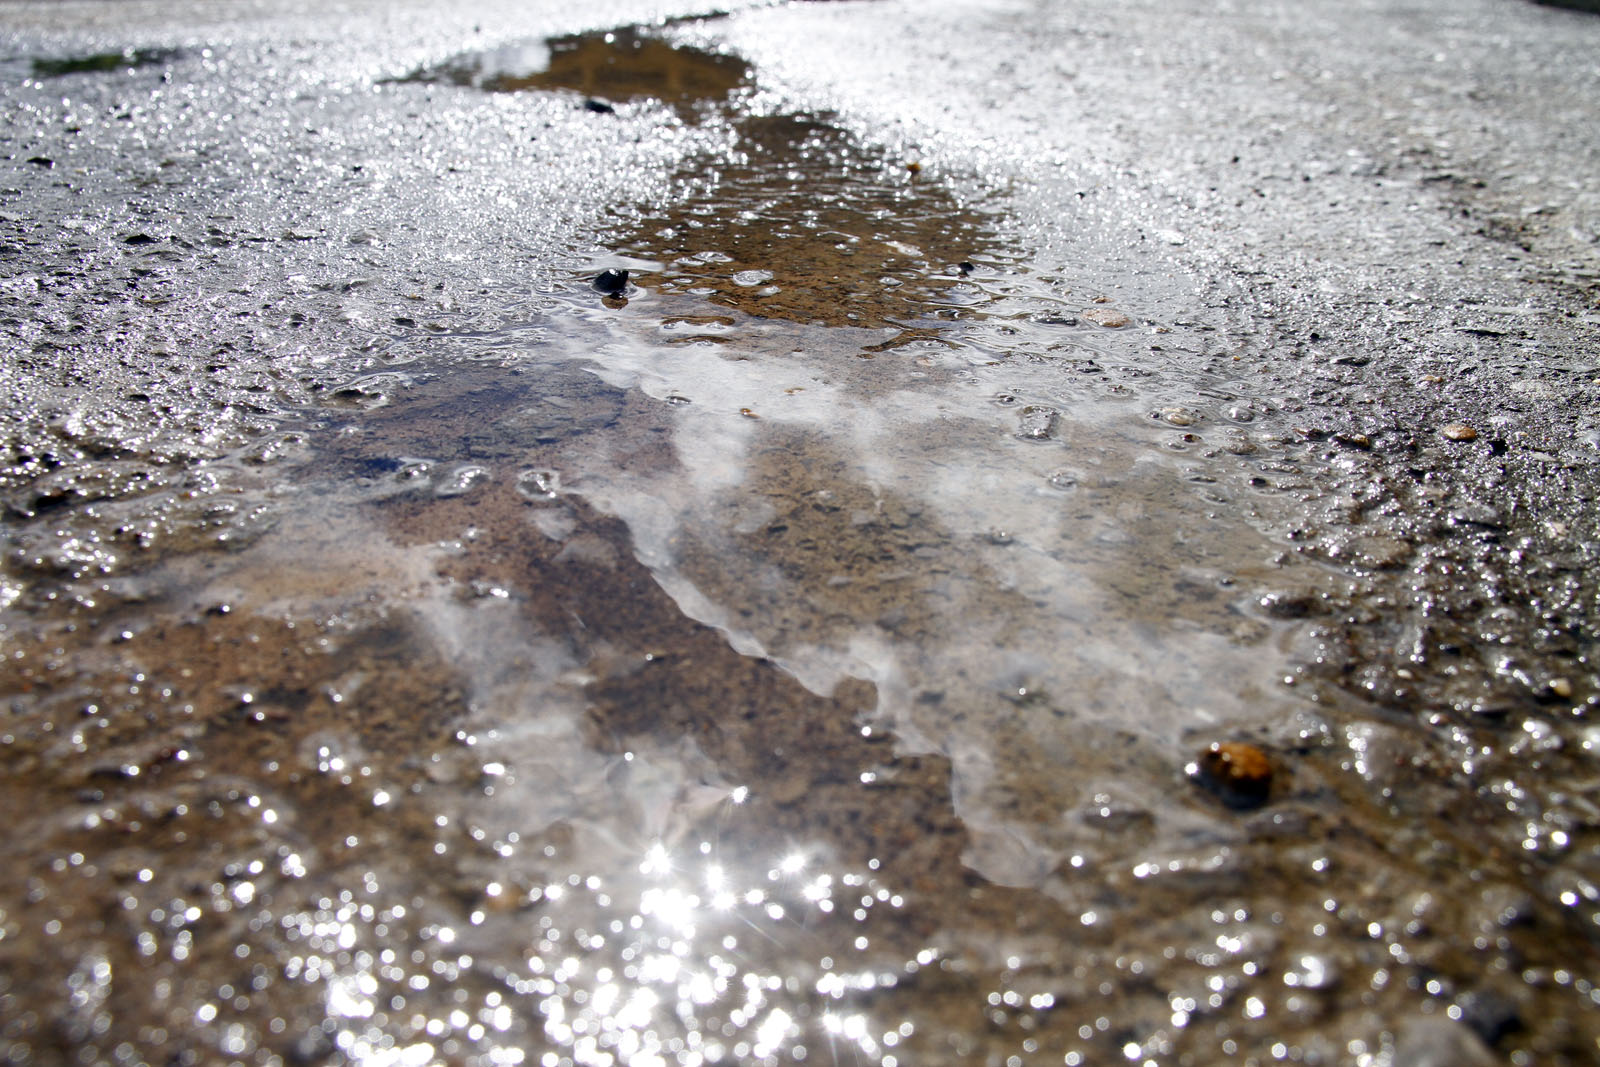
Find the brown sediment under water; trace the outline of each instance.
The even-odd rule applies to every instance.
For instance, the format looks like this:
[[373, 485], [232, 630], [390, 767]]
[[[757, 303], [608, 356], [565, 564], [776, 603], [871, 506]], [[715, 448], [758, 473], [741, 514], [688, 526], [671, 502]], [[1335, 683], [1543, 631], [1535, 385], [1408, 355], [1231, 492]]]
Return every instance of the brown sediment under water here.
[[897, 324], [904, 333], [891, 341], [910, 340], [934, 324], [959, 319], [969, 305], [987, 301], [977, 286], [965, 282], [995, 243], [981, 212], [960, 203], [937, 182], [920, 181], [907, 162], [853, 144], [850, 134], [818, 116], [779, 114], [745, 118], [737, 122], [734, 161], [716, 171], [714, 183], [692, 184], [667, 214], [647, 217], [617, 246], [619, 252], [662, 262], [659, 269], [640, 271], [640, 283], [662, 294], [686, 293], [755, 315], [828, 325], [879, 328]]
[[599, 103], [646, 99], [684, 106], [723, 101], [750, 81], [750, 66], [737, 56], [676, 44], [637, 28], [625, 27], [607, 33], [567, 36], [523, 43], [461, 56], [443, 65], [414, 72], [407, 81], [440, 82], [497, 93], [533, 90], [582, 92]]
[[[1286, 488], [1314, 474], [1277, 398], [1239, 373], [1229, 347], [1204, 330], [1146, 319], [1136, 297], [1074, 290], [1007, 242], [998, 219], [820, 115], [744, 114], [726, 103], [751, 77], [741, 62], [634, 32], [547, 42], [535, 72], [502, 57], [458, 61], [438, 76], [467, 90], [558, 90], [730, 110], [736, 161], [686, 179], [674, 205], [646, 210], [611, 246], [633, 275], [623, 299], [601, 298], [577, 276], [544, 314], [545, 339], [452, 359], [448, 337], [281, 419], [280, 445], [217, 464], [232, 492], [187, 509], [181, 484], [154, 545], [93, 535], [104, 500], [36, 495], [19, 507], [4, 576], [5, 808], [14, 815], [0, 887], [5, 952], [4, 1037], [23, 1061], [463, 1063], [955, 1063], [1264, 1062], [1292, 1043], [1308, 1062], [1370, 1062], [1465, 1017], [1482, 1040], [1500, 1040], [1543, 1011], [1582, 1044], [1585, 1008], [1556, 931], [1452, 785], [1449, 761], [1334, 689], [1296, 685], [1327, 603], [1360, 600], [1364, 579], [1274, 532]], [[1254, 741], [1275, 767], [1263, 804], [1237, 811], [1190, 781], [1188, 763], [1215, 740]], [[1347, 542], [1367, 574], [1394, 568], [1406, 549], [1372, 536]]]

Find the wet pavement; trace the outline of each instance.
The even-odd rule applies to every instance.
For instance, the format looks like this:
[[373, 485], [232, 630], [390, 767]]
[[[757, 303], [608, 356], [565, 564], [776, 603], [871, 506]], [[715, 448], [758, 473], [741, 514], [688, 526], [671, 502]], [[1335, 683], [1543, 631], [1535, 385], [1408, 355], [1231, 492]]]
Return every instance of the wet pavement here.
[[0, 877], [0, 1049], [9, 1063], [702, 1064], [1585, 1064], [1600, 1061], [1600, 679], [1593, 662], [1600, 581], [1600, 145], [1592, 134], [1600, 18], [1514, 0], [1393, 5], [905, 3], [617, 4], [594, 16], [545, 5], [173, 5], [8, 2], [0, 56], [0, 344], [7, 424], [0, 473], [0, 795], [10, 816]]

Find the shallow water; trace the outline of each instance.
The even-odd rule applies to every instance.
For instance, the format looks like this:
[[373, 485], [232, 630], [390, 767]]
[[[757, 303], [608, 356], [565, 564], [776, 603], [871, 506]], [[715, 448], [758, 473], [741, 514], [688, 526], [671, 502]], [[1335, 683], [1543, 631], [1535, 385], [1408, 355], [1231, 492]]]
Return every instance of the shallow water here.
[[[1593, 725], [1584, 546], [1505, 560], [1523, 529], [1480, 499], [1504, 447], [1421, 436], [1398, 421], [1308, 403], [1258, 325], [1124, 248], [1090, 269], [1024, 239], [1008, 189], [941, 171], [903, 144], [762, 87], [760, 70], [690, 23], [513, 40], [374, 78], [383, 112], [433, 122], [428, 152], [484, 182], [446, 194], [396, 177], [410, 163], [331, 121], [341, 169], [290, 171], [319, 197], [370, 197], [348, 226], [214, 218], [213, 261], [142, 259], [179, 307], [180, 341], [136, 333], [84, 361], [165, 350], [229, 377], [186, 408], [158, 373], [97, 408], [64, 382], [13, 431], [6, 482], [4, 799], [15, 820], [0, 881], [0, 1034], [11, 1062], [740, 1063], [1474, 1062], [1496, 1051], [1521, 1062], [1583, 1062], [1594, 1050]], [[572, 196], [532, 282], [490, 257], [517, 237], [510, 221], [449, 237], [451, 224], [528, 193]], [[1191, 766], [1212, 741], [1253, 741], [1275, 768], [1266, 803], [1233, 804], [1196, 784]], [[593, 166], [624, 150], [671, 165], [642, 188]], [[253, 237], [270, 233], [284, 292], [258, 282]], [[158, 255], [117, 224], [91, 255]], [[562, 136], [567, 178], [515, 153]], [[70, 298], [57, 293], [62, 320], [35, 331], [39, 361], [64, 335]], [[588, 289], [602, 266], [631, 271], [621, 299]], [[179, 213], [193, 190], [177, 181], [151, 203]]]

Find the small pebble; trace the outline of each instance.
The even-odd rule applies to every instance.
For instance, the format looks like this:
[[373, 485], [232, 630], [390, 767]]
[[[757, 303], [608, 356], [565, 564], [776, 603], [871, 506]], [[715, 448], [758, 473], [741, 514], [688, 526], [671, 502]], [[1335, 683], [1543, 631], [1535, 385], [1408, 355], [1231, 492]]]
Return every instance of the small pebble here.
[[1159, 413], [1160, 417], [1170, 424], [1175, 426], [1186, 427], [1194, 424], [1198, 417], [1194, 411], [1180, 407], [1162, 408]]
[[1289, 620], [1304, 618], [1311, 614], [1318, 600], [1313, 592], [1302, 590], [1272, 590], [1260, 595], [1257, 602], [1262, 611], [1274, 618]]
[[1191, 776], [1211, 791], [1226, 805], [1238, 809], [1247, 809], [1260, 806], [1267, 800], [1274, 774], [1272, 763], [1264, 751], [1255, 745], [1244, 742], [1215, 742], [1202, 752], [1196, 764], [1191, 765]]
[[1440, 431], [1441, 435], [1450, 440], [1460, 442], [1469, 442], [1475, 440], [1478, 435], [1476, 430], [1470, 426], [1460, 423], [1443, 426]]
[[1074, 489], [1079, 481], [1073, 472], [1063, 469], [1051, 472], [1046, 478], [1047, 482], [1052, 488], [1064, 491]]
[[1082, 313], [1083, 318], [1107, 328], [1122, 328], [1130, 324], [1131, 320], [1127, 315], [1110, 308], [1092, 308]]
[[608, 295], [615, 295], [624, 291], [628, 285], [629, 277], [629, 271], [617, 269], [608, 269], [603, 271], [593, 279], [592, 286], [595, 291]]

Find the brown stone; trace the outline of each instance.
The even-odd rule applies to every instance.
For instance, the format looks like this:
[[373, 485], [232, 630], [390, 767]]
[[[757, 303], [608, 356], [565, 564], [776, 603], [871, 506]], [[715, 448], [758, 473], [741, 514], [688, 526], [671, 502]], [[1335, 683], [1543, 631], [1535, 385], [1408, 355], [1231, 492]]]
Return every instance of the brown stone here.
[[1245, 742], [1214, 742], [1200, 756], [1194, 769], [1197, 780], [1231, 808], [1256, 808], [1267, 800], [1275, 772], [1271, 760], [1261, 748]]
[[1463, 424], [1456, 423], [1446, 425], [1440, 429], [1441, 435], [1450, 440], [1460, 442], [1469, 442], [1475, 440], [1478, 436], [1477, 432], [1473, 427]]

